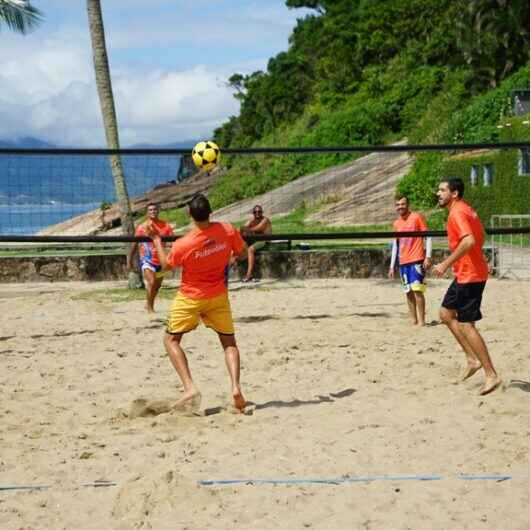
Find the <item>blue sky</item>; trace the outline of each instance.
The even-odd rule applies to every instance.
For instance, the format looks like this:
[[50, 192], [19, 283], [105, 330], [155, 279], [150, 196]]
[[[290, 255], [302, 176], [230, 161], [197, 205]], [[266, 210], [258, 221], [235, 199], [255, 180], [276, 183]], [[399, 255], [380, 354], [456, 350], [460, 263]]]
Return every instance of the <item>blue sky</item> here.
[[[248, 73], [266, 67], [267, 60], [288, 47], [288, 37], [298, 18], [306, 15], [306, 10], [287, 10], [284, 0], [101, 0], [122, 145], [145, 143], [161, 144], [209, 136], [212, 130], [238, 111], [238, 104], [226, 86], [226, 80], [233, 72]], [[45, 20], [37, 30], [26, 36], [16, 35], [2, 28], [0, 35], [0, 139], [33, 136], [61, 145], [104, 146], [104, 138], [94, 79], [84, 0], [32, 0], [32, 4], [44, 12]]]

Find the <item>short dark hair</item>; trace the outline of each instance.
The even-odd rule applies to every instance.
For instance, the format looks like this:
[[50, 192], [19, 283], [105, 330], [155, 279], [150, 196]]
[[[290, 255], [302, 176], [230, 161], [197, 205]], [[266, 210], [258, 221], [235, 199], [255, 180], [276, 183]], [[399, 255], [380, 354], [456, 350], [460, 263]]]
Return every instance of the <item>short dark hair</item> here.
[[460, 178], [446, 178], [448, 179], [444, 179], [441, 181], [447, 183], [448, 187], [451, 192], [457, 191], [458, 193], [459, 198], [463, 198], [465, 188], [463, 180]]
[[210, 204], [207, 198], [204, 194], [199, 193], [194, 195], [188, 204], [191, 217], [196, 221], [206, 221], [209, 217], [212, 212]]
[[149, 202], [146, 207], [146, 209], [147, 209], [152, 206], [157, 207], [155, 208], [159, 209], [159, 204], [155, 202]]
[[406, 203], [409, 204], [409, 200], [408, 196], [407, 196], [403, 194], [396, 194], [395, 199], [396, 202], [400, 200], [404, 199], [408, 202]]
[[260, 205], [255, 205], [252, 210], [253, 213], [258, 209], [263, 212], [263, 207]]

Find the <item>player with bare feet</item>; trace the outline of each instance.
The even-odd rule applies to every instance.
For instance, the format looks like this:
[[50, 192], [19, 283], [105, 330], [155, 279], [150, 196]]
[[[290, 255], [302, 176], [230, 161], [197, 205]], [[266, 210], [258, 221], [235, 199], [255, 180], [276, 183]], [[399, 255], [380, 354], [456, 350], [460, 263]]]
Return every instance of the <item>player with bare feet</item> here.
[[488, 276], [488, 266], [483, 254], [484, 232], [482, 224], [477, 214], [463, 199], [464, 185], [461, 179], [455, 178], [440, 182], [437, 194], [439, 205], [448, 209], [449, 213], [447, 224], [448, 241], [451, 252], [450, 256], [434, 267], [433, 271], [437, 277], [443, 277], [451, 265], [456, 278], [451, 284], [443, 300], [440, 310], [440, 318], [448, 327], [465, 352], [467, 360], [467, 366], [462, 380], [468, 379], [481, 368], [485, 369], [485, 382], [480, 391], [481, 395], [488, 394], [500, 386], [502, 382], [495, 370], [486, 345], [474, 323], [482, 318], [480, 309], [483, 293]]
[[[431, 258], [432, 248], [431, 238], [426, 238], [426, 246], [421, 237], [402, 237], [393, 241], [390, 269], [388, 273], [390, 279], [394, 278], [395, 265], [399, 258], [399, 268], [402, 285], [407, 298], [410, 315], [413, 325], [425, 326], [425, 274], [432, 264]], [[395, 207], [399, 217], [395, 220], [393, 227], [395, 232], [406, 232], [427, 231], [427, 225], [424, 217], [420, 214], [410, 210], [408, 198], [402, 194], [396, 198]]]
[[[127, 269], [132, 271], [133, 263], [133, 258], [138, 248], [139, 251], [140, 263], [141, 271], [146, 289], [146, 309], [148, 313], [154, 314], [154, 302], [163, 281], [164, 276], [156, 249], [151, 242], [132, 243], [127, 259]], [[159, 209], [158, 205], [154, 203], [147, 204], [147, 217], [146, 221], [138, 226], [135, 232], [136, 237], [147, 236], [147, 225], [153, 225], [161, 236], [169, 236], [173, 235], [173, 231], [170, 225], [159, 218]]]
[[203, 194], [197, 194], [190, 200], [188, 211], [196, 227], [184, 236], [174, 242], [167, 256], [155, 228], [149, 232], [159, 256], [163, 270], [182, 268], [180, 289], [172, 303], [168, 316], [164, 344], [171, 361], [183, 384], [184, 392], [175, 406], [188, 406], [198, 408], [200, 401], [200, 393], [192, 378], [187, 359], [180, 343], [183, 335], [196, 328], [200, 319], [207, 326], [216, 331], [225, 354], [225, 359], [231, 382], [231, 396], [234, 406], [242, 412], [246, 404], [240, 385], [240, 356], [235, 338], [235, 334], [227, 287], [227, 274], [229, 261], [232, 254], [241, 260], [247, 259], [247, 247], [238, 230], [228, 223], [210, 221], [211, 208], [208, 200]]

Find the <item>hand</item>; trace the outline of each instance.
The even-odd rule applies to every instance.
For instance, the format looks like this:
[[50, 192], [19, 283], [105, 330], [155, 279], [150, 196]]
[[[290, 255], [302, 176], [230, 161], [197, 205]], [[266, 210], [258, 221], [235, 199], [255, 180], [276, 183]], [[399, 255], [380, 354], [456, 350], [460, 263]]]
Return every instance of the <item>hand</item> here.
[[433, 267], [433, 271], [434, 275], [438, 278], [440, 278], [444, 277], [446, 273], [448, 268], [446, 264], [443, 261], [442, 263], [438, 264]]
[[432, 259], [428, 257], [426, 257], [423, 263], [424, 270], [427, 271], [432, 267]]
[[395, 269], [393, 268], [389, 268], [388, 274], [388, 278], [392, 280], [394, 279], [395, 275]]
[[160, 235], [155, 225], [149, 221], [148, 221], [145, 226], [145, 231], [147, 236], [153, 239], [158, 238], [160, 238]]

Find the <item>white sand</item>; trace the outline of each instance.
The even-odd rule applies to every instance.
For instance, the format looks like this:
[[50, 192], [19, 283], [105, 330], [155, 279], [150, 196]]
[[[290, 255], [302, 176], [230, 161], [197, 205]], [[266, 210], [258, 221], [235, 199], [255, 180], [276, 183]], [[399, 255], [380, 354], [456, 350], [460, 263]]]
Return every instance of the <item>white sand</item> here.
[[[319, 280], [234, 284], [231, 294], [243, 362], [242, 380], [247, 398], [254, 403], [244, 416], [222, 410], [230, 386], [216, 335], [203, 327], [184, 338], [193, 374], [203, 393], [204, 417], [187, 417], [173, 413], [133, 418], [125, 415], [136, 399], [159, 400], [176, 398], [180, 391], [177, 377], [162, 348], [162, 324], [148, 320], [141, 301], [117, 302], [71, 299], [81, 292], [101, 289], [111, 284], [0, 285], [0, 485], [50, 485], [46, 491], [0, 491], [0, 529], [260, 529], [345, 529], [505, 528], [522, 530], [530, 528], [530, 346], [530, 282], [490, 281], [485, 293], [483, 333], [506, 387], [486, 397], [478, 396], [482, 374], [465, 383], [457, 382], [464, 358], [447, 330], [440, 325], [415, 330], [407, 324], [405, 300], [397, 284], [385, 281]], [[429, 482], [399, 480], [344, 484], [199, 486], [201, 479], [269, 478], [328, 478], [385, 475], [424, 475], [439, 474], [444, 480]], [[429, 321], [434, 319], [448, 281], [432, 282], [427, 295]], [[458, 474], [506, 474], [518, 477], [504, 482], [459, 480]], [[81, 486], [99, 480], [116, 481], [116, 486], [95, 488]], [[170, 301], [158, 301], [159, 315], [164, 316]]]

